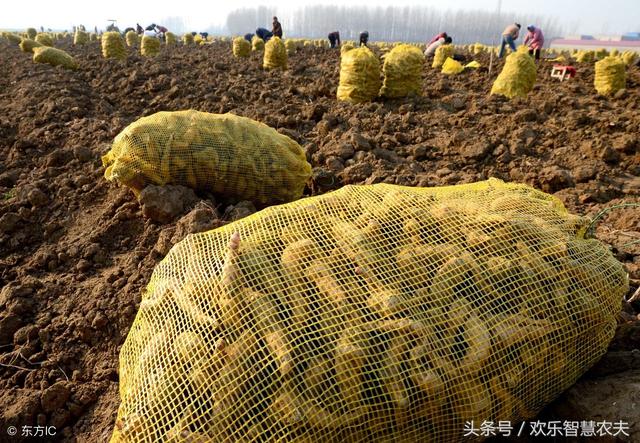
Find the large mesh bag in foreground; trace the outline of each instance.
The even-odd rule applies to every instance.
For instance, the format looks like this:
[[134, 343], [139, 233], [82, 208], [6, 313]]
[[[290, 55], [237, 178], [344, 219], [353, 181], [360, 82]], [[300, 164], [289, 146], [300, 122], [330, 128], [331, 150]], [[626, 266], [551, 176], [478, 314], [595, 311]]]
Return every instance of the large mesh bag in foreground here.
[[32, 48], [34, 62], [48, 64], [54, 66], [61, 66], [66, 69], [77, 69], [78, 65], [75, 59], [65, 51], [56, 48], [44, 46]]
[[599, 241], [583, 239], [584, 219], [568, 214], [557, 199], [527, 187], [492, 180], [471, 185], [429, 189], [387, 185], [349, 186], [336, 192], [268, 209], [214, 231], [190, 236], [175, 246], [155, 270], [120, 355], [120, 406], [112, 442], [196, 441], [201, 442], [454, 442], [462, 439], [465, 421], [516, 421], [529, 418], [569, 386], [604, 353], [615, 329], [615, 317], [629, 284], [623, 267]]
[[155, 37], [145, 35], [142, 37], [141, 46], [141, 55], [143, 56], [152, 57], [156, 56], [160, 53], [161, 43], [159, 39]]
[[354, 103], [360, 103], [370, 101], [377, 97], [380, 89], [380, 62], [374, 53], [366, 47], [360, 47], [342, 53], [341, 57], [340, 70], [339, 85], [337, 89], [337, 99]]
[[624, 89], [626, 85], [626, 64], [622, 58], [614, 56], [608, 56], [595, 63], [595, 67], [594, 86], [597, 92], [601, 95], [612, 95], [621, 89]]
[[533, 58], [529, 55], [527, 47], [522, 46], [515, 52], [507, 56], [504, 67], [492, 85], [491, 94], [496, 94], [505, 96], [509, 98], [520, 97], [526, 97], [528, 93], [532, 90], [536, 80], [536, 66]]
[[263, 68], [269, 70], [278, 68], [283, 69], [287, 69], [287, 51], [284, 42], [278, 37], [273, 37], [265, 44], [265, 48], [263, 60]]
[[39, 42], [26, 38], [22, 38], [19, 44], [21, 51], [28, 53], [33, 53], [33, 48], [42, 46]]
[[259, 122], [230, 114], [212, 114], [193, 110], [172, 112], [161, 112], [140, 119], [126, 127], [115, 139], [111, 150], [102, 158], [106, 179], [115, 180], [129, 187], [137, 193], [149, 184], [161, 185], [170, 184], [184, 185], [194, 189], [210, 191], [220, 195], [262, 204], [273, 204], [292, 201], [301, 197], [305, 185], [311, 174], [311, 168], [301, 147], [294, 140]]
[[380, 95], [385, 97], [392, 98], [404, 97], [411, 94], [420, 95], [422, 88], [422, 80], [421, 75], [425, 57], [421, 50], [415, 46], [406, 44], [402, 44], [393, 48], [390, 52], [385, 55], [383, 67], [384, 81], [380, 91]]

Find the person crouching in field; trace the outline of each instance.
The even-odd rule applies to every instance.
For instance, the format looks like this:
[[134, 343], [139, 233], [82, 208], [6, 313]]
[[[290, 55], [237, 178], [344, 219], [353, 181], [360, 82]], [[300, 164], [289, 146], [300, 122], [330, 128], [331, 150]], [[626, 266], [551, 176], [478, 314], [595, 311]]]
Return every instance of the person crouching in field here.
[[452, 43], [452, 38], [448, 36], [444, 38], [440, 38], [436, 41], [430, 44], [427, 48], [424, 53], [427, 58], [433, 58], [437, 49], [437, 48], [443, 45]]
[[359, 46], [367, 46], [368, 41], [369, 39], [369, 35], [368, 31], [364, 31], [360, 33], [359, 38]]
[[544, 36], [541, 29], [530, 24], [527, 28], [528, 32], [523, 44], [529, 47], [529, 54], [536, 57], [534, 58], [539, 61], [541, 50], [544, 44]]

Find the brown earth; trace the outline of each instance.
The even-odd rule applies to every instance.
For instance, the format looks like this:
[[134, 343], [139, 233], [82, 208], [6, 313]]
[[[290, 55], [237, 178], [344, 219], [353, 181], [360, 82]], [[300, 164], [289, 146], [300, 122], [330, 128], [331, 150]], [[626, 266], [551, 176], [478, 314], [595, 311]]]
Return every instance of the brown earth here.
[[[98, 42], [75, 48], [67, 40], [55, 43], [78, 58], [80, 70], [70, 71], [32, 63], [31, 57], [3, 40], [0, 46], [0, 353], [0, 433], [9, 425], [48, 424], [58, 428], [56, 439], [67, 441], [107, 441], [114, 423], [118, 404], [118, 352], [127, 335], [151, 272], [170, 247], [189, 233], [210, 229], [256, 211], [251, 203], [216, 200], [213, 195], [190, 196], [174, 208], [165, 225], [151, 220], [153, 200], [143, 209], [130, 191], [104, 179], [100, 160], [115, 135], [136, 118], [164, 110], [196, 109], [211, 112], [230, 112], [259, 120], [294, 138], [304, 146], [315, 173], [306, 194], [320, 194], [347, 184], [384, 182], [415, 186], [436, 186], [466, 183], [493, 177], [527, 183], [559, 196], [572, 212], [594, 216], [601, 209], [623, 203], [640, 202], [640, 69], [631, 67], [626, 91], [613, 98], [597, 97], [593, 88], [593, 67], [578, 65], [579, 78], [561, 83], [549, 78], [550, 62], [540, 62], [536, 88], [527, 99], [509, 100], [488, 95], [491, 81], [485, 68], [451, 78], [425, 67], [423, 97], [354, 106], [334, 99], [339, 75], [339, 51], [307, 48], [290, 58], [287, 72], [263, 72], [259, 53], [246, 60], [233, 59], [229, 43], [165, 49], [157, 59], [147, 59], [131, 54], [125, 62], [102, 59]], [[600, 220], [596, 233], [626, 266], [632, 279], [630, 297], [640, 281], [640, 238], [640, 208], [615, 209]], [[586, 379], [640, 367], [639, 302], [622, 304], [619, 331], [605, 360]], [[487, 67], [487, 57], [480, 56], [479, 61]], [[179, 188], [171, 195], [187, 195]]]

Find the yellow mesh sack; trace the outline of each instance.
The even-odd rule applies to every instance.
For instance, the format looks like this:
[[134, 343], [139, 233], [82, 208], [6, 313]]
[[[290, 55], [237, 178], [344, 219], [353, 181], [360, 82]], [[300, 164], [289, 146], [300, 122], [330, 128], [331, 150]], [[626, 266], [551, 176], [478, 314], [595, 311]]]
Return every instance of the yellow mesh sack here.
[[265, 50], [263, 60], [263, 68], [269, 70], [278, 68], [285, 69], [287, 68], [287, 53], [285, 45], [279, 37], [272, 37], [265, 45]]
[[138, 35], [135, 31], [131, 30], [125, 34], [125, 38], [127, 46], [131, 47], [135, 46], [138, 42]]
[[26, 38], [22, 38], [20, 42], [19, 46], [22, 52], [31, 53], [33, 53], [33, 49], [37, 47], [41, 47], [42, 45], [38, 42], [37, 41]]
[[26, 33], [28, 38], [32, 40], [34, 40], [36, 36], [38, 33], [36, 29], [31, 27], [26, 29]]
[[491, 90], [491, 94], [497, 94], [505, 96], [509, 98], [520, 97], [525, 97], [532, 90], [536, 80], [536, 67], [533, 58], [529, 55], [527, 47], [521, 46], [517, 51], [507, 56], [503, 69], [496, 79]]
[[61, 66], [67, 69], [77, 69], [77, 63], [73, 57], [64, 51], [56, 48], [42, 46], [33, 48], [33, 62], [40, 63], [49, 64], [53, 66]]
[[194, 43], [194, 37], [193, 35], [189, 33], [185, 33], [183, 36], [183, 42], [185, 45], [189, 45]]
[[481, 53], [485, 50], [485, 46], [483, 44], [479, 43], [476, 43], [472, 45], [472, 51], [474, 55], [480, 54]]
[[202, 44], [204, 40], [202, 36], [198, 34], [193, 38], [193, 42], [198, 45]]
[[[122, 60], [126, 58], [127, 54], [125, 43], [122, 37], [119, 32], [111, 31], [113, 32], [106, 32], [102, 35], [101, 44], [102, 53], [105, 58], [113, 58]], [[136, 38], [135, 33], [134, 34], [134, 38]]]
[[445, 74], [451, 75], [455, 75], [463, 72], [465, 67], [459, 62], [450, 57], [446, 59], [446, 60], [442, 66], [441, 72]]
[[168, 184], [184, 185], [197, 190], [207, 190], [221, 195], [262, 204], [273, 204], [291, 201], [301, 197], [304, 187], [311, 174], [311, 167], [307, 162], [302, 148], [290, 138], [259, 122], [230, 114], [211, 114], [192, 110], [172, 112], [161, 112], [140, 119], [126, 127], [115, 139], [111, 149], [102, 159], [107, 180], [116, 180], [137, 192], [149, 184], [161, 185]]
[[601, 60], [609, 56], [609, 52], [604, 48], [601, 48], [595, 51], [595, 57], [597, 60]]
[[343, 43], [340, 48], [341, 56], [345, 54], [347, 52], [355, 48], [355, 45], [351, 43]]
[[83, 45], [89, 42], [89, 36], [87, 32], [77, 29], [74, 35], [74, 39], [73, 44], [76, 45]]
[[236, 57], [249, 57], [251, 53], [252, 47], [250, 42], [243, 37], [237, 37], [233, 39], [232, 47], [233, 55]]
[[628, 50], [623, 52], [621, 56], [626, 65], [629, 66], [633, 65], [637, 60], [638, 58], [638, 53], [634, 51]]
[[291, 39], [288, 39], [284, 42], [287, 55], [291, 55], [295, 54], [296, 50], [296, 45], [295, 41]]
[[253, 51], [263, 51], [265, 47], [265, 43], [262, 39], [255, 35], [254, 35], [251, 42]]
[[595, 57], [595, 52], [593, 51], [581, 50], [583, 51], [579, 51], [575, 54], [575, 58], [578, 63], [591, 63], [594, 61]]
[[45, 33], [38, 33], [35, 38], [35, 41], [41, 44], [39, 45], [52, 47], [53, 45], [53, 40], [50, 35], [49, 35]]
[[11, 43], [20, 45], [19, 44], [21, 43], [22, 39], [21, 37], [13, 33], [5, 31], [4, 30], [1, 34], [3, 38], [4, 38]]
[[337, 89], [337, 99], [354, 103], [359, 103], [371, 101], [377, 96], [380, 89], [380, 62], [373, 52], [366, 47], [358, 47], [342, 54], [341, 59], [339, 85]]
[[454, 49], [453, 45], [449, 44], [443, 44], [436, 49], [432, 65], [432, 68], [440, 68], [445, 62], [447, 58], [452, 58], [454, 54]]
[[333, 193], [267, 209], [219, 229], [189, 236], [174, 247], [155, 269], [120, 355], [120, 406], [111, 442], [290, 442], [462, 442], [465, 421], [519, 421], [531, 417], [573, 383], [604, 354], [615, 331], [621, 296], [629, 289], [625, 269], [599, 241], [582, 237], [584, 219], [568, 214], [558, 199], [525, 186], [491, 180], [474, 184], [440, 188], [412, 188], [389, 185], [347, 186]]
[[165, 35], [165, 39], [166, 45], [170, 46], [171, 45], [175, 45], [177, 42], [177, 38], [175, 34], [171, 32], [166, 32]]
[[421, 50], [414, 46], [406, 44], [402, 44], [395, 47], [385, 55], [382, 70], [384, 77], [382, 88], [379, 95], [389, 98], [405, 97], [411, 94], [420, 95], [422, 88], [422, 73], [425, 57]]
[[478, 62], [476, 61], [472, 61], [463, 66], [465, 69], [469, 68], [473, 69], [477, 69], [481, 67], [481, 64]]
[[89, 33], [89, 41], [97, 41], [99, 40], [99, 36], [95, 33]]
[[597, 92], [601, 95], [614, 95], [618, 90], [626, 88], [626, 63], [619, 57], [609, 56], [595, 63], [595, 70], [594, 85]]
[[149, 36], [143, 36], [141, 44], [141, 55], [149, 57], [157, 56], [160, 52], [160, 46], [161, 48], [160, 40], [157, 38]]

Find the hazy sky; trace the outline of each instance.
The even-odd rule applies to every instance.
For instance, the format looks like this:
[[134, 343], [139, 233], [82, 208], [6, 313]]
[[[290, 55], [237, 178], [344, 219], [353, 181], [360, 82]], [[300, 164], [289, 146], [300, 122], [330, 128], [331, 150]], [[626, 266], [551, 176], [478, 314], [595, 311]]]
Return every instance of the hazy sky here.
[[[121, 29], [139, 22], [143, 24], [151, 22], [161, 23], [163, 18], [174, 16], [184, 17], [186, 23], [194, 30], [199, 30], [213, 24], [223, 24], [228, 12], [238, 7], [253, 7], [261, 5], [273, 5], [276, 13], [286, 16], [286, 11], [307, 4], [319, 3], [323, 4], [391, 6], [419, 4], [450, 9], [484, 9], [496, 11], [498, 0], [373, 0], [363, 1], [273, 0], [258, 1], [248, 0], [218, 1], [197, 1], [157, 0], [152, 2], [131, 0], [92, 0], [83, 2], [56, 0], [30, 0], [26, 2], [9, 0], [2, 2], [0, 17], [0, 28], [23, 28], [29, 26], [64, 29], [80, 23], [92, 28], [96, 25], [101, 28], [105, 27], [108, 19], [116, 19]], [[640, 0], [503, 0], [501, 10], [514, 12], [514, 19], [526, 24], [528, 12], [553, 16], [568, 24], [565, 28], [588, 34], [608, 33], [613, 34], [640, 30]]]

